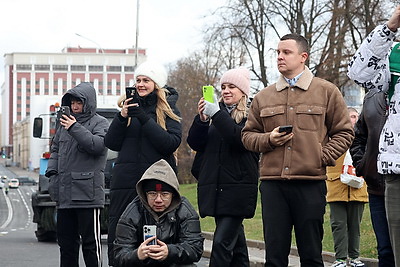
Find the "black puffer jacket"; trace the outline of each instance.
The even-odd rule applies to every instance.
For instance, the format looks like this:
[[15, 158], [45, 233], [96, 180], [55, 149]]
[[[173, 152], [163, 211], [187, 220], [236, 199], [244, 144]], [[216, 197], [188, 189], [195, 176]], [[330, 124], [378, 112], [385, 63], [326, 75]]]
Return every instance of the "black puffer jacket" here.
[[350, 151], [356, 171], [357, 176], [363, 176], [367, 184], [367, 189], [369, 193], [377, 195], [384, 195], [384, 188], [385, 188], [383, 176], [377, 172], [377, 159], [380, 134], [387, 117], [386, 102], [386, 95], [383, 91], [379, 92], [375, 90], [371, 90], [364, 96], [363, 108], [355, 127], [355, 138], [351, 146]]
[[[110, 149], [119, 152], [113, 171], [110, 186], [109, 228], [108, 234], [109, 248], [112, 248], [112, 242], [114, 239], [116, 225], [120, 216], [127, 206], [137, 195], [135, 186], [147, 168], [160, 159], [165, 159], [176, 172], [176, 165], [173, 153], [179, 146], [181, 142], [181, 123], [168, 117], [166, 119], [166, 131], [157, 124], [156, 119], [156, 108], [157, 98], [154, 92], [145, 97], [140, 99], [140, 105], [151, 118], [143, 126], [137, 118], [132, 118], [130, 125], [127, 127], [128, 119], [122, 117], [119, 112], [112, 122], [105, 138], [105, 145]], [[178, 98], [178, 94], [176, 90], [172, 88], [168, 88], [169, 93], [167, 97], [168, 102], [175, 114], [180, 115], [175, 105]], [[112, 263], [112, 255], [109, 255], [110, 263]]]
[[198, 198], [200, 217], [211, 216], [215, 217], [220, 216], [237, 216], [247, 218], [253, 217], [255, 212], [257, 196], [257, 188], [259, 173], [258, 168], [259, 154], [245, 149], [241, 140], [241, 131], [245, 123], [245, 119], [238, 124], [233, 120], [223, 104], [220, 104], [221, 109], [213, 116], [211, 125], [207, 122], [202, 122], [197, 114], [190, 129], [187, 141], [191, 148], [199, 153], [203, 153], [200, 168], [198, 182]]
[[[114, 246], [115, 258], [115, 266], [121, 267], [128, 266], [167, 266], [189, 264], [199, 261], [203, 252], [203, 245], [204, 239], [201, 233], [199, 217], [196, 211], [187, 199], [180, 196], [178, 188], [178, 182], [174, 172], [165, 161], [161, 160], [151, 166], [145, 173], [137, 185], [138, 196], [129, 204], [119, 220], [116, 232], [116, 237]], [[164, 182], [172, 186], [175, 190], [170, 206], [161, 214], [156, 213], [148, 206], [146, 195], [142, 187], [143, 182], [149, 179], [156, 179]], [[137, 249], [144, 240], [143, 235], [143, 225], [157, 225], [157, 238], [167, 244], [168, 248], [168, 257], [162, 262], [149, 259], [142, 261], [137, 257]]]

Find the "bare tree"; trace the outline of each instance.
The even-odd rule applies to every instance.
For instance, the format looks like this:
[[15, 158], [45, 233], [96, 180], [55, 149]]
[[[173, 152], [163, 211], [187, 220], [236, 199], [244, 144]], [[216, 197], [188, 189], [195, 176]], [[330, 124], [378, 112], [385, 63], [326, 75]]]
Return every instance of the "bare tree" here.
[[265, 86], [269, 84], [266, 71], [267, 67], [265, 62], [267, 46], [266, 45], [266, 38], [269, 38], [266, 31], [267, 25], [266, 19], [264, 15], [265, 11], [264, 1], [260, 0], [251, 1], [245, 0], [230, 0], [228, 5], [217, 10], [214, 15], [220, 18], [218, 22], [208, 26], [206, 33], [208, 43], [211, 43], [213, 48], [221, 52], [225, 57], [222, 61], [221, 65], [225, 67], [224, 71], [241, 65], [242, 66], [248, 64], [257, 80], [261, 81]]
[[217, 77], [219, 69], [215, 66], [215, 62], [210, 59], [215, 59], [215, 56], [210, 54], [210, 50], [205, 49], [202, 53], [194, 53], [186, 58], [179, 60], [170, 71], [168, 80], [168, 84], [177, 89], [179, 93], [179, 97], [177, 105], [181, 113], [182, 133], [182, 141], [178, 151], [178, 178], [181, 183], [187, 183], [192, 181], [190, 171], [192, 163], [194, 157], [194, 153], [188, 145], [186, 141], [188, 132], [195, 115], [197, 114], [197, 104], [202, 94], [202, 85], [216, 85], [217, 81]]
[[[331, 81], [340, 86], [344, 83], [345, 69], [350, 56], [358, 46], [361, 41], [383, 18], [383, 7], [388, 6], [388, 0], [365, 0], [361, 1], [353, 0], [276, 0], [272, 1], [262, 0], [230, 0], [227, 5], [218, 9], [215, 13], [221, 20], [207, 27], [208, 42], [213, 43], [213, 49], [225, 52], [226, 57], [225, 66], [231, 67], [235, 61], [231, 54], [225, 51], [232, 52], [233, 44], [237, 44], [235, 48], [240, 47], [246, 54], [240, 53], [241, 65], [247, 58], [256, 78], [266, 86], [269, 82], [267, 76], [267, 65], [265, 61], [267, 54], [271, 47], [275, 47], [278, 39], [285, 33], [297, 33], [303, 35], [309, 42], [311, 49], [309, 64], [313, 72], [318, 76]], [[223, 49], [227, 47], [231, 49]]]

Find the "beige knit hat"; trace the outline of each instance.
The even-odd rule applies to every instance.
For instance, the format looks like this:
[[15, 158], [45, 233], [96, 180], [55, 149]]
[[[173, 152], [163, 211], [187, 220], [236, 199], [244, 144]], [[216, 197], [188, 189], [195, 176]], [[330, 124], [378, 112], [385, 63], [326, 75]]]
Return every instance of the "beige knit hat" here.
[[234, 85], [238, 88], [245, 94], [249, 97], [250, 87], [250, 74], [249, 70], [243, 67], [233, 69], [229, 70], [222, 75], [220, 82], [221, 85], [225, 83], [229, 83]]

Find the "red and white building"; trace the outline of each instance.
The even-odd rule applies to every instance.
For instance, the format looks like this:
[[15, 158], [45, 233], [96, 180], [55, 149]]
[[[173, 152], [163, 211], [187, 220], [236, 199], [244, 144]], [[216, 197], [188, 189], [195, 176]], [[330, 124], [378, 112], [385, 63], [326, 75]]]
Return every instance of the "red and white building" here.
[[[134, 68], [146, 59], [146, 49], [139, 49], [137, 55], [134, 48], [124, 49], [104, 49], [73, 47], [67, 47], [60, 53], [10, 53], [4, 55], [5, 69], [5, 81], [1, 88], [2, 106], [1, 139], [2, 150], [8, 155], [20, 153], [21, 149], [16, 150], [13, 143], [13, 127], [15, 123], [30, 120], [28, 133], [31, 137], [33, 118], [43, 114], [49, 113], [49, 107], [56, 102], [60, 102], [63, 94], [69, 89], [82, 82], [91, 82], [97, 90], [97, 99], [98, 107], [116, 107], [118, 97], [123, 94], [126, 86], [134, 85]], [[28, 164], [30, 168], [37, 168], [39, 164], [35, 147], [41, 140], [30, 138], [30, 155], [23, 158], [29, 158], [29, 163], [17, 163], [23, 165]], [[28, 151], [25, 147], [22, 151]], [[48, 140], [44, 143], [48, 145]]]

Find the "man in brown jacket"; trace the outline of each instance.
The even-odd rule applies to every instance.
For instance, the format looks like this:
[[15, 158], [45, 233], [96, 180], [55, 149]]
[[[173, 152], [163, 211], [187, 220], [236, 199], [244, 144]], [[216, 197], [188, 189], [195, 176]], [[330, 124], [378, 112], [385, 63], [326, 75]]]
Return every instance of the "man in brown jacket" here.
[[[308, 267], [323, 266], [322, 254], [323, 223], [326, 201], [326, 166], [334, 165], [336, 160], [348, 149], [354, 137], [354, 133], [349, 118], [346, 104], [338, 88], [328, 81], [315, 77], [305, 65], [309, 51], [308, 43], [304, 37], [296, 34], [289, 34], [282, 37], [278, 45], [277, 54], [277, 65], [281, 75], [276, 83], [264, 89], [257, 94], [252, 102], [246, 124], [242, 132], [243, 145], [249, 150], [262, 153], [260, 164], [260, 184], [264, 237], [266, 249], [266, 266], [287, 266], [291, 243], [291, 234], [294, 227], [301, 264]], [[279, 126], [292, 125], [293, 129], [291, 133], [279, 132]]]

